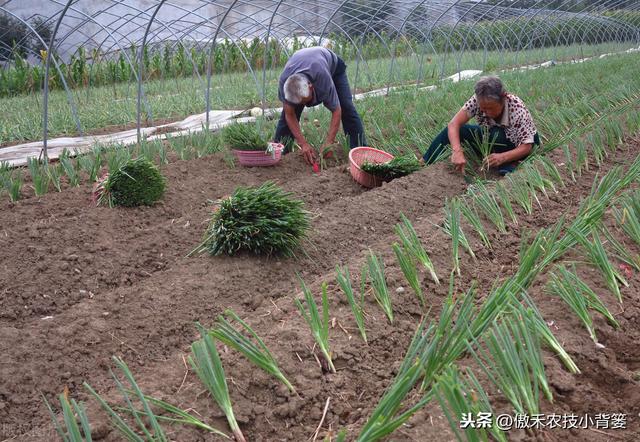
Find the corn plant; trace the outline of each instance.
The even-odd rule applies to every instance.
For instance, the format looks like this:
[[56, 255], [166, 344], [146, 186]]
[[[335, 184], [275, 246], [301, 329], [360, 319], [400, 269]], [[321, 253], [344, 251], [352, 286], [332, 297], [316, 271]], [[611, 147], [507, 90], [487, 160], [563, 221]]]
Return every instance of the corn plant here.
[[619, 302], [623, 302], [618, 282], [628, 287], [628, 283], [624, 278], [611, 263], [604, 248], [599, 236], [595, 230], [592, 233], [592, 241], [590, 241], [583, 232], [575, 230], [570, 231], [586, 251], [592, 264], [596, 266], [601, 272], [605, 280], [607, 286], [616, 296]]
[[418, 299], [423, 307], [427, 304], [426, 303], [422, 290], [415, 261], [410, 253], [405, 250], [398, 244], [394, 243], [392, 247], [398, 261], [400, 267], [407, 281], [412, 288]]
[[45, 166], [35, 157], [28, 157], [27, 162], [35, 193], [36, 196], [40, 196], [48, 192], [49, 176], [47, 175]]
[[[231, 309], [225, 311], [224, 315], [218, 316], [218, 324], [216, 328], [211, 331], [211, 335], [216, 339], [241, 353], [254, 364], [263, 370], [282, 382], [290, 391], [295, 393], [295, 389], [281, 371], [273, 355], [266, 346], [262, 340], [248, 324], [238, 317], [239, 316]], [[257, 345], [249, 338], [239, 331], [231, 324], [230, 320], [237, 322], [257, 343]]]
[[608, 320], [610, 324], [617, 328], [619, 325], [615, 319], [604, 305], [600, 299], [584, 281], [576, 275], [575, 271], [569, 271], [563, 266], [557, 266], [556, 271], [551, 273], [549, 282], [547, 286], [547, 291], [551, 294], [558, 296], [565, 301], [576, 314], [586, 327], [592, 340], [596, 343], [598, 343], [593, 322], [589, 309], [595, 310], [600, 313]]
[[366, 283], [366, 267], [363, 267], [363, 271], [361, 279], [360, 299], [356, 303], [348, 267], [340, 267], [339, 264], [336, 268], [336, 279], [342, 290], [345, 294], [352, 310], [359, 332], [365, 343], [367, 342], [366, 330], [364, 320], [364, 296], [365, 292], [364, 288]]
[[400, 215], [402, 222], [395, 225], [395, 231], [400, 239], [405, 250], [421, 263], [425, 269], [429, 272], [432, 279], [436, 284], [440, 284], [433, 264], [416, 233], [415, 229], [407, 217], [402, 212]]
[[[91, 395], [96, 399], [107, 414], [118, 430], [126, 440], [140, 442], [146, 441], [161, 442], [169, 441], [164, 431], [160, 425], [158, 417], [154, 414], [151, 408], [151, 404], [145, 397], [127, 366], [120, 358], [114, 356], [112, 359], [116, 365], [123, 373], [126, 380], [130, 384], [130, 389], [123, 384], [113, 371], [110, 372], [116, 384], [126, 403], [126, 411], [133, 415], [137, 428], [133, 428], [94, 390], [90, 385], [85, 382], [84, 385]], [[142, 404], [144, 412], [142, 413], [137, 410], [133, 403], [136, 398]], [[148, 424], [142, 419], [143, 415], [147, 418]], [[140, 432], [144, 437], [139, 435]]]
[[299, 299], [295, 299], [295, 303], [298, 309], [311, 330], [312, 334], [324, 357], [330, 371], [334, 373], [337, 372], [332, 361], [329, 345], [329, 315], [328, 306], [327, 287], [326, 283], [322, 283], [322, 317], [311, 292], [302, 279], [298, 276], [306, 303], [306, 308]]
[[367, 262], [368, 272], [372, 286], [374, 295], [375, 298], [387, 317], [390, 323], [393, 323], [393, 310], [384, 272], [384, 264], [373, 251], [369, 250], [367, 257]]
[[[436, 396], [454, 434], [458, 441], [485, 442], [489, 441], [489, 435], [495, 440], [501, 442], [507, 442], [505, 434], [495, 424], [495, 416], [486, 393], [471, 370], [467, 369], [466, 376], [462, 375], [454, 363], [439, 378], [434, 388]], [[477, 416], [481, 413], [488, 417], [491, 423], [488, 427], [474, 426], [465, 427], [461, 432], [461, 422], [465, 415]]]
[[548, 400], [552, 402], [552, 396], [545, 375], [538, 336], [527, 327], [522, 318], [507, 315], [500, 321], [495, 321], [483, 340], [486, 351], [481, 344], [475, 347], [472, 354], [490, 380], [509, 400], [518, 414], [539, 414], [539, 393], [541, 389]]
[[500, 207], [493, 193], [487, 187], [480, 183], [476, 183], [468, 188], [468, 193], [473, 201], [475, 206], [482, 211], [485, 215], [501, 233], [506, 233], [506, 224]]
[[201, 339], [191, 344], [191, 354], [188, 358], [189, 363], [198, 377], [208, 390], [224, 413], [235, 438], [236, 442], [244, 442], [246, 441], [239, 427], [234, 415], [225, 375], [224, 369], [213, 338], [200, 324], [196, 324], [201, 336]]
[[75, 165], [70, 157], [70, 153], [65, 149], [59, 158], [59, 161], [65, 174], [67, 177], [68, 181], [71, 186], [79, 186], [80, 182], [80, 178], [78, 172]]
[[91, 429], [85, 407], [83, 403], [79, 403], [72, 399], [70, 401], [66, 394], [59, 394], [59, 400], [63, 415], [63, 420], [61, 424], [47, 399], [43, 396], [44, 401], [57, 432], [63, 442], [92, 442]]

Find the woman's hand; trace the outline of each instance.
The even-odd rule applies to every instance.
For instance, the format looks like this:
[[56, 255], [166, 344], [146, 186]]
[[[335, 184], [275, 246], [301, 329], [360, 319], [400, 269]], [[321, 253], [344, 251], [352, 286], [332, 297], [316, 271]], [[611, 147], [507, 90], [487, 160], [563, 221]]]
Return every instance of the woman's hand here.
[[504, 155], [500, 153], [492, 153], [486, 157], [485, 162], [488, 167], [493, 168], [497, 167], [505, 163]]
[[460, 150], [454, 150], [452, 153], [451, 157], [451, 161], [457, 171], [463, 174], [464, 174], [464, 169], [466, 164], [466, 160], [463, 152], [460, 148]]

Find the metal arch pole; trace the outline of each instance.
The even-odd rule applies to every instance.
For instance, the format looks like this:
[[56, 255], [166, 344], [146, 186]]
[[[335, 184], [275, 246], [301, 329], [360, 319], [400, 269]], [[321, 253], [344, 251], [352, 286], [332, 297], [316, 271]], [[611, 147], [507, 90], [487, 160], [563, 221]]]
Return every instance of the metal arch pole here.
[[[258, 86], [257, 79], [250, 62], [247, 58], [245, 53], [235, 40], [232, 39], [228, 32], [223, 30], [222, 32], [231, 39], [235, 47], [237, 47], [240, 54], [244, 60], [247, 65], [247, 67], [256, 81], [256, 87]], [[213, 24], [209, 19], [201, 15], [194, 12], [188, 13], [194, 15], [202, 19], [206, 22]], [[185, 9], [172, 3], [168, 3], [166, 4], [182, 10], [187, 11]], [[235, 0], [231, 7], [232, 8], [236, 4]], [[227, 14], [224, 15], [223, 20], [226, 18]], [[207, 109], [207, 119], [208, 115], [209, 109]], [[216, 31], [216, 39], [217, 37], [218, 31]]]
[[[431, 37], [433, 35], [433, 31], [437, 23], [449, 12], [458, 4], [460, 0], [456, 0], [455, 2], [450, 4], [447, 8], [443, 10], [440, 14], [433, 22], [429, 28], [428, 33]], [[444, 53], [443, 55], [443, 62], [442, 66], [441, 77], [443, 76], [442, 73], [444, 70]], [[434, 46], [434, 54], [437, 54], [437, 51]], [[446, 55], [446, 50], [445, 53]]]
[[278, 10], [284, 0], [279, 0], [271, 16], [267, 30], [265, 38], [265, 46], [264, 50], [265, 52], [263, 66], [262, 78], [261, 99], [261, 103], [263, 110], [266, 103], [266, 75], [267, 57], [268, 53], [270, 32], [272, 27], [273, 21]]
[[[58, 63], [54, 57], [52, 60], [55, 68], [59, 75], [64, 87], [67, 96], [68, 102], [72, 110], [73, 117], [79, 132], [82, 135], [81, 127], [77, 112], [77, 109], [70, 90]], [[30, 31], [34, 33], [38, 39], [45, 47], [49, 48], [47, 44], [30, 24], [25, 21], [18, 16], [4, 8], [0, 6], [0, 10], [10, 15], [27, 26], [30, 30]]]
[[[345, 36], [354, 46], [356, 50], [357, 56], [359, 56], [363, 63], [368, 64], [364, 57], [360, 48], [350, 35], [346, 32], [342, 26], [336, 24], [337, 29], [341, 31]], [[310, 14], [321, 19], [323, 17], [319, 14], [314, 12], [310, 12]], [[377, 36], [378, 36], [385, 47], [387, 47], [384, 41], [378, 33], [374, 31]], [[309, 31], [305, 29], [311, 37], [312, 34]], [[356, 57], [356, 62], [358, 59]], [[320, 3], [323, 4], [323, 2]]]
[[[192, 65], [196, 71], [198, 78], [204, 87], [204, 84], [199, 74], [196, 67], [195, 62], [191, 56], [190, 52], [183, 43], [181, 38], [162, 20], [155, 20], [170, 33], [185, 50], [186, 55], [189, 59], [191, 61]], [[168, 5], [187, 12], [185, 9], [172, 3], [165, 3]], [[154, 37], [160, 32], [154, 32], [152, 35]], [[192, 14], [197, 15], [195, 12], [190, 12], [186, 15]], [[117, 3], [123, 4], [121, 0]], [[144, 50], [144, 44], [141, 49]], [[149, 13], [142, 12], [146, 15]], [[164, 0], [161, 1], [164, 3]]]
[[318, 45], [322, 45], [322, 39], [323, 39], [329, 25], [337, 14], [338, 12], [349, 0], [343, 0], [334, 10], [331, 15], [330, 15], [326, 21], [320, 34], [319, 40], [318, 41]]
[[[381, 4], [372, 16], [370, 16], [366, 26], [360, 36], [360, 40], [357, 45], [357, 49], [360, 53], [362, 59], [363, 58], [362, 54], [359, 48], [364, 44], [365, 35], [371, 27], [373, 23], [374, 18], [381, 12], [383, 8], [390, 4], [391, 0], [386, 0], [385, 3]], [[356, 70], [354, 78], [354, 91], [356, 90], [360, 64], [356, 57]], [[379, 36], [381, 41], [391, 56], [391, 50], [383, 39]], [[374, 31], [378, 36], [379, 34], [375, 29]]]
[[[171, 25], [175, 24], [177, 20], [173, 20], [166, 23], [162, 21], [157, 20], [165, 29], [169, 31], [176, 40], [176, 43], [181, 45], [185, 49], [185, 53], [187, 57], [190, 61], [198, 79], [204, 88], [204, 82], [201, 77], [197, 69], [197, 66], [190, 52], [185, 45], [182, 38], [186, 34], [183, 32], [180, 37], [172, 28]], [[195, 11], [197, 11], [205, 6], [207, 4], [204, 4], [198, 8], [193, 11], [190, 11], [174, 3], [166, 3], [166, 5], [171, 6], [186, 13], [179, 19], [181, 19], [190, 15], [194, 15], [201, 18], [205, 22], [209, 21], [203, 16], [202, 16]], [[157, 32], [153, 34], [154, 38], [159, 32]], [[203, 23], [198, 23], [198, 26], [202, 24]]]
[[137, 127], [137, 141], [139, 145], [141, 142], [141, 116], [140, 118], [141, 110], [142, 82], [144, 75], [144, 67], [143, 52], [147, 37], [155, 17], [166, 0], [160, 0], [160, 2], [150, 18], [143, 39], [141, 48], [138, 56], [139, 72], [137, 91], [137, 103], [136, 107]]
[[[458, 31], [457, 27], [465, 16], [471, 12], [477, 7], [478, 3], [476, 3], [466, 10], [458, 19], [454, 24], [452, 28], [452, 32], [457, 32], [462, 38], [463, 43], [457, 63], [458, 73], [460, 70], [460, 63], [462, 55], [466, 46], [466, 39], [463, 34]], [[491, 9], [480, 16], [483, 17], [490, 12]], [[452, 52], [455, 50], [451, 44], [450, 46]], [[475, 32], [472, 28], [475, 23], [473, 23], [471, 27], [472, 31]], [[444, 68], [444, 62], [443, 64], [443, 70]]]
[[[467, 14], [471, 13], [478, 4], [476, 3], [465, 11], [460, 17], [453, 27], [453, 31], [458, 33], [462, 39], [462, 45], [460, 49], [459, 54], [457, 61], [457, 71], [460, 72], [460, 67], [462, 56], [466, 48], [467, 40], [466, 35], [456, 29], [458, 25]], [[479, 34], [474, 30], [473, 25], [469, 27], [476, 36]]]
[[[430, 29], [430, 33], [431, 33], [436, 23], [447, 13], [457, 6], [463, 0], [457, 0], [448, 7], [445, 11], [441, 14]], [[443, 78], [445, 69], [447, 54], [446, 48], [443, 53], [441, 67], [440, 78]], [[450, 35], [455, 29], [455, 25], [453, 26], [446, 26], [450, 29], [448, 34]], [[447, 40], [447, 46], [453, 50], [453, 45], [452, 47], [449, 37]], [[440, 31], [445, 35], [448, 35], [444, 31]]]
[[[365, 29], [361, 35], [361, 39], [360, 43], [356, 43], [350, 35], [340, 25], [336, 25], [345, 35], [348, 40], [353, 44], [360, 59], [364, 64], [368, 66], [368, 63], [363, 54], [361, 48], [364, 37], [364, 35], [370, 28], [380, 41], [390, 55], [391, 55], [391, 50], [382, 36], [379, 32], [371, 27], [372, 22], [375, 17], [389, 1], [387, 2], [379, 7], [374, 14], [370, 16]], [[356, 86], [358, 77], [359, 67], [359, 62], [356, 56], [356, 74], [354, 82], [354, 91]], [[364, 20], [356, 18], [358, 21], [363, 22]], [[394, 31], [398, 31], [393, 25]], [[369, 74], [367, 73], [369, 80], [371, 79]], [[349, 14], [349, 17], [354, 18], [353, 16]], [[328, 26], [328, 21], [326, 27]]]
[[[68, 0], [67, 4], [61, 12], [58, 20], [51, 36], [50, 42], [48, 46], [45, 70], [44, 84], [43, 119], [43, 147], [41, 153], [46, 161], [48, 161], [48, 148], [47, 144], [48, 140], [48, 109], [49, 87], [49, 76], [51, 60], [56, 36], [61, 23], [67, 11], [73, 2], [75, 0]], [[77, 115], [74, 115], [78, 125], [78, 130], [82, 135], [82, 131], [78, 120], [77, 119]], [[72, 105], [72, 109], [76, 112]]]
[[[557, 21], [561, 16], [566, 15], [566, 12], [558, 9], [550, 10], [539, 8], [535, 8], [531, 7], [526, 9], [520, 16], [526, 19], [526, 24], [531, 23], [535, 19], [543, 12], [546, 12], [549, 17], [552, 14], [556, 16], [553, 22]], [[551, 26], [543, 20], [538, 20], [538, 24], [534, 28], [534, 32], [536, 32], [546, 25], [549, 30]], [[565, 0], [557, 7], [561, 7], [570, 2], [570, 0]], [[533, 38], [529, 38], [529, 43], [525, 46], [525, 50], [529, 45]], [[532, 14], [526, 16], [523, 14], [533, 12]], [[565, 36], [565, 44], [568, 44], [568, 40]], [[540, 2], [539, 0], [534, 6], [539, 4]], [[552, 46], [557, 47], [557, 44]], [[548, 29], [546, 34], [548, 35]], [[546, 35], [545, 38], [546, 41]]]
[[[617, 37], [622, 33], [624, 34], [629, 24], [615, 20], [611, 20], [610, 17], [605, 17], [593, 15], [594, 12], [597, 13], [599, 8], [614, 8], [624, 2], [621, 0], [613, 0], [609, 1], [605, 0], [603, 3], [591, 5], [584, 8], [581, 12], [577, 14], [581, 20], [580, 28], [575, 31], [587, 28], [589, 25], [594, 26], [594, 22], [599, 25], [596, 34], [603, 42], [612, 40], [618, 43], [622, 42]], [[584, 45], [584, 37], [580, 39], [581, 45]], [[605, 25], [606, 29], [600, 29], [600, 25]], [[612, 26], [614, 23], [619, 26]]]
[[[390, 86], [393, 79], [393, 72], [396, 55], [397, 49], [397, 38], [394, 42], [392, 57], [390, 64], [389, 77], [389, 81], [387, 84], [387, 95], [390, 90]], [[411, 16], [420, 7], [428, 0], [423, 0], [411, 9], [409, 13], [404, 19], [399, 28], [399, 34], [403, 31], [404, 27]]]
[[[89, 22], [93, 22], [99, 26], [106, 34], [107, 32], [107, 37], [97, 46], [98, 52], [103, 44], [108, 38], [112, 38], [119, 49], [126, 59], [132, 69], [137, 79], [138, 75], [137, 70], [131, 60], [127, 51], [122, 47], [120, 43], [116, 37], [108, 28], [104, 26], [100, 23], [94, 18], [81, 11], [71, 8], [75, 12], [79, 13], [85, 16], [88, 19], [79, 26], [81, 26]], [[145, 107], [147, 112], [148, 118], [151, 118], [151, 109], [145, 94], [144, 97]], [[51, 0], [57, 3], [61, 3], [57, 0]], [[93, 62], [90, 69], [93, 70]], [[108, 9], [114, 6], [110, 5]], [[67, 36], [71, 34], [68, 32]], [[91, 38], [92, 38], [96, 35], [94, 34]]]
[[[500, 0], [500, 2], [490, 6], [484, 13], [480, 14], [478, 18], [474, 21], [470, 23], [472, 27], [476, 26], [481, 20], [495, 10], [502, 10], [507, 8], [503, 7], [502, 4], [505, 0]], [[503, 53], [506, 49], [505, 41], [502, 41], [498, 44], [491, 34], [492, 33], [485, 30], [485, 34], [490, 38], [492, 44], [496, 49], [500, 46]], [[483, 41], [483, 71], [486, 66], [487, 48], [487, 44]], [[519, 39], [519, 37], [511, 28], [507, 28], [515, 37]], [[513, 17], [509, 17], [509, 19], [513, 20]]]
[[211, 45], [207, 59], [207, 85], [205, 93], [206, 109], [206, 129], [209, 130], [210, 128], [210, 97], [211, 80], [212, 72], [212, 58], [214, 49], [216, 45], [217, 39], [219, 32], [222, 27], [225, 20], [232, 9], [239, 0], [233, 0], [232, 4], [226, 10], [217, 26], [214, 34], [211, 41]]

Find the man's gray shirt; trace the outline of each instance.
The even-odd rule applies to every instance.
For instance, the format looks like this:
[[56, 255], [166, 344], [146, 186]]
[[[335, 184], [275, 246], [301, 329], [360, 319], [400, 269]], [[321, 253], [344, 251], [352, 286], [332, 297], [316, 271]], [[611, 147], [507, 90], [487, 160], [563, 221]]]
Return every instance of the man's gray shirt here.
[[[321, 47], [311, 47], [298, 50], [293, 54], [287, 62], [281, 75], [279, 80], [278, 97], [284, 103], [288, 103], [285, 99], [284, 92], [284, 84], [287, 78], [292, 75], [297, 73], [306, 75], [313, 85], [314, 93], [313, 101], [306, 106], [315, 106], [321, 103], [331, 111], [335, 111], [340, 105], [337, 93], [332, 77], [336, 70], [338, 62], [337, 55], [328, 49]], [[292, 102], [288, 104], [295, 106]]]

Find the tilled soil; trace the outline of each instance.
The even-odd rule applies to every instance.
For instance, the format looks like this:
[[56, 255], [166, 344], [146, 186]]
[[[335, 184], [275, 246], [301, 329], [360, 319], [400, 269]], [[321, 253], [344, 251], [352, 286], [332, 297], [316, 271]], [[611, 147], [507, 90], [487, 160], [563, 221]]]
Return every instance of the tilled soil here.
[[[248, 441], [310, 440], [321, 420], [327, 399], [330, 403], [318, 439], [337, 429], [348, 428], [351, 440], [357, 434], [395, 374], [417, 324], [425, 312], [404, 279], [391, 249], [400, 212], [413, 221], [444, 283], [437, 285], [423, 272], [422, 282], [431, 318], [436, 318], [448, 291], [447, 276], [451, 268], [450, 242], [438, 227], [445, 199], [465, 192], [466, 182], [442, 163], [368, 191], [353, 182], [342, 161], [317, 175], [294, 154], [285, 156], [279, 166], [261, 169], [229, 168], [220, 154], [190, 161], [177, 161], [161, 168], [168, 179], [168, 191], [161, 203], [151, 208], [111, 209], [91, 205], [89, 185], [0, 205], [0, 440], [48, 441], [56, 439], [40, 394], [51, 400], [68, 387], [71, 396], [87, 401], [95, 440], [121, 440], [81, 385], [85, 381], [112, 400], [118, 396], [109, 373], [112, 354], [125, 359], [145, 392], [197, 412], [205, 422], [227, 431], [225, 418], [185, 362], [191, 343], [198, 337], [194, 322], [210, 326], [224, 309], [233, 308], [264, 340], [299, 393], [293, 394], [232, 350], [221, 348], [235, 413]], [[508, 434], [512, 440], [637, 440], [640, 433], [640, 392], [635, 376], [640, 367], [640, 300], [637, 274], [631, 274], [620, 306], [595, 269], [581, 265], [581, 276], [597, 291], [622, 326], [617, 331], [596, 316], [596, 332], [605, 349], [596, 348], [579, 321], [566, 305], [544, 293], [544, 276], [535, 282], [530, 293], [558, 338], [583, 372], [571, 376], [553, 354], [545, 352], [545, 362], [555, 402], [542, 401], [543, 413], [627, 413], [627, 429], [547, 429], [534, 434], [514, 430]], [[313, 230], [302, 254], [291, 259], [244, 256], [230, 257], [186, 256], [199, 242], [212, 212], [210, 201], [231, 194], [238, 185], [257, 185], [271, 179], [301, 198], [313, 215]], [[573, 217], [579, 203], [589, 192], [597, 170], [592, 169], [544, 199], [531, 217], [519, 212], [519, 223], [504, 236], [489, 229], [494, 248], [485, 250], [470, 232], [477, 261], [462, 253], [463, 275], [456, 280], [456, 291], [465, 292], [474, 280], [482, 298], [497, 280], [515, 273], [521, 236], [554, 224], [563, 213]], [[335, 264], [347, 264], [355, 280], [370, 248], [383, 258], [394, 305], [395, 322], [390, 325], [371, 296], [366, 301], [368, 346], [359, 337], [348, 303], [335, 282]], [[337, 374], [323, 374], [316, 359], [313, 338], [292, 302], [299, 294], [298, 273], [318, 296], [321, 282], [328, 281], [332, 321], [331, 344]], [[397, 431], [391, 439], [404, 441], [455, 440], [435, 400]], [[636, 140], [609, 156], [599, 173], [635, 160], [640, 144]], [[223, 440], [189, 428], [167, 426], [172, 441]], [[510, 411], [504, 399], [485, 383], [496, 410]], [[624, 242], [635, 254], [639, 251], [633, 244]], [[573, 258], [585, 261], [579, 249]]]

